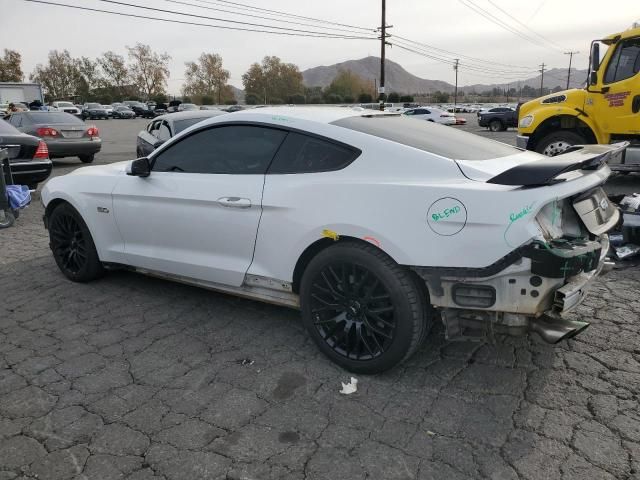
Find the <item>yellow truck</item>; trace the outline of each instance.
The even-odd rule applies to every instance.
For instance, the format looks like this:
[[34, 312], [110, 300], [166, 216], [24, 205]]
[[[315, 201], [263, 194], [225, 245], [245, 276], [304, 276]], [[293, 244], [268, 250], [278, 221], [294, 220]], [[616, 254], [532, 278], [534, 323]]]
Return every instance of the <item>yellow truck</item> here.
[[517, 146], [551, 156], [557, 155], [576, 145], [599, 143], [607, 144], [625, 141], [630, 143], [619, 163], [609, 165], [613, 170], [623, 172], [640, 171], [640, 24], [636, 23], [630, 29], [592, 42], [589, 63], [589, 74], [584, 88], [568, 90], [548, 95], [528, 102], [519, 107]]

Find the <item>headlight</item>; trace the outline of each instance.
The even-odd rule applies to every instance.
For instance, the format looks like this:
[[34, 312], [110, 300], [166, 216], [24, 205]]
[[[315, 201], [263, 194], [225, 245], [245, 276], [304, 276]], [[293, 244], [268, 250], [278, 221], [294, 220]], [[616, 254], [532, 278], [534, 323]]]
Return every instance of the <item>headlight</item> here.
[[533, 123], [534, 117], [533, 115], [528, 115], [519, 120], [519, 127], [526, 128], [530, 126]]

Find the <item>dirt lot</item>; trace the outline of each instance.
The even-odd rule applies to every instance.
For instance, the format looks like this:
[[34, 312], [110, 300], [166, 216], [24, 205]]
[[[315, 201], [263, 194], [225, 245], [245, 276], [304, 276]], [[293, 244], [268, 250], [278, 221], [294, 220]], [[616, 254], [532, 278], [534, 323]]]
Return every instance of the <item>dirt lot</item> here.
[[[640, 479], [640, 324], [640, 273], [635, 266], [616, 270], [602, 277], [574, 315], [594, 323], [576, 339], [554, 347], [531, 339], [503, 340], [493, 344], [445, 341], [439, 327], [409, 364], [383, 375], [359, 377], [359, 391], [351, 396], [339, 395], [340, 384], [350, 376], [326, 360], [307, 337], [297, 312], [124, 272], [111, 273], [100, 281], [84, 285], [70, 283], [59, 272], [49, 252], [40, 203], [34, 202], [13, 228], [0, 232], [0, 478], [79, 479], [387, 479]], [[146, 121], [98, 121], [105, 144], [95, 163], [132, 159], [136, 134]], [[58, 162], [55, 176], [80, 166], [77, 159]], [[506, 142], [515, 136], [513, 131], [497, 134]], [[636, 178], [626, 177], [627, 188], [637, 185]], [[472, 119], [467, 130], [478, 131]]]

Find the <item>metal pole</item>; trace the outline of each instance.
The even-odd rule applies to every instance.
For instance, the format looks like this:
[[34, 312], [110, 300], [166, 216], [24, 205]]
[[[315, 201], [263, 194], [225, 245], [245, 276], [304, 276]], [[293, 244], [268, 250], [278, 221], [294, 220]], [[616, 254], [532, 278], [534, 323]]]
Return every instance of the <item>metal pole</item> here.
[[577, 51], [570, 51], [568, 52], [564, 52], [565, 54], [570, 56], [568, 72], [567, 79], [567, 84], [566, 89], [568, 90], [570, 87], [570, 79], [571, 73], [572, 59], [573, 55], [580, 53]]
[[543, 82], [544, 78], [545, 64], [543, 63], [540, 65], [541, 69], [540, 68], [541, 76], [541, 81], [540, 92], [540, 96], [544, 95], [543, 94]]
[[386, 0], [382, 0], [382, 12], [381, 37], [381, 54], [380, 77], [379, 99], [380, 105], [380, 110], [384, 112], [384, 98], [383, 98], [385, 83], [385, 58], [386, 36]]
[[455, 72], [455, 80], [454, 101], [454, 107], [453, 111], [454, 115], [456, 113], [457, 101], [458, 80], [458, 71], [459, 59], [455, 59], [455, 64], [453, 68], [454, 68]]

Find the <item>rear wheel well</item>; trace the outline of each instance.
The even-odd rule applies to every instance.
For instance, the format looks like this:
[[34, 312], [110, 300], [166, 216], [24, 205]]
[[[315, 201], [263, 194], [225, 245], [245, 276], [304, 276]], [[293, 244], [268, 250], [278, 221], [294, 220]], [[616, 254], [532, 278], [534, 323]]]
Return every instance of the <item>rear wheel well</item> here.
[[571, 131], [579, 135], [585, 139], [586, 143], [592, 144], [597, 142], [596, 136], [588, 125], [576, 116], [566, 115], [561, 115], [550, 117], [541, 124], [530, 137], [527, 146], [528, 149], [535, 150], [539, 141], [550, 133], [565, 130]]
[[[327, 248], [338, 242], [344, 242], [357, 243], [371, 246], [388, 255], [388, 254], [374, 244], [356, 237], [344, 236], [340, 236], [337, 241], [329, 238], [322, 238], [308, 246], [300, 256], [295, 266], [293, 276], [292, 289], [294, 293], [299, 294], [301, 281], [306, 268], [314, 257]], [[428, 295], [428, 291], [425, 282], [412, 269], [408, 269], [416, 280], [420, 288], [424, 289], [424, 293]]]

